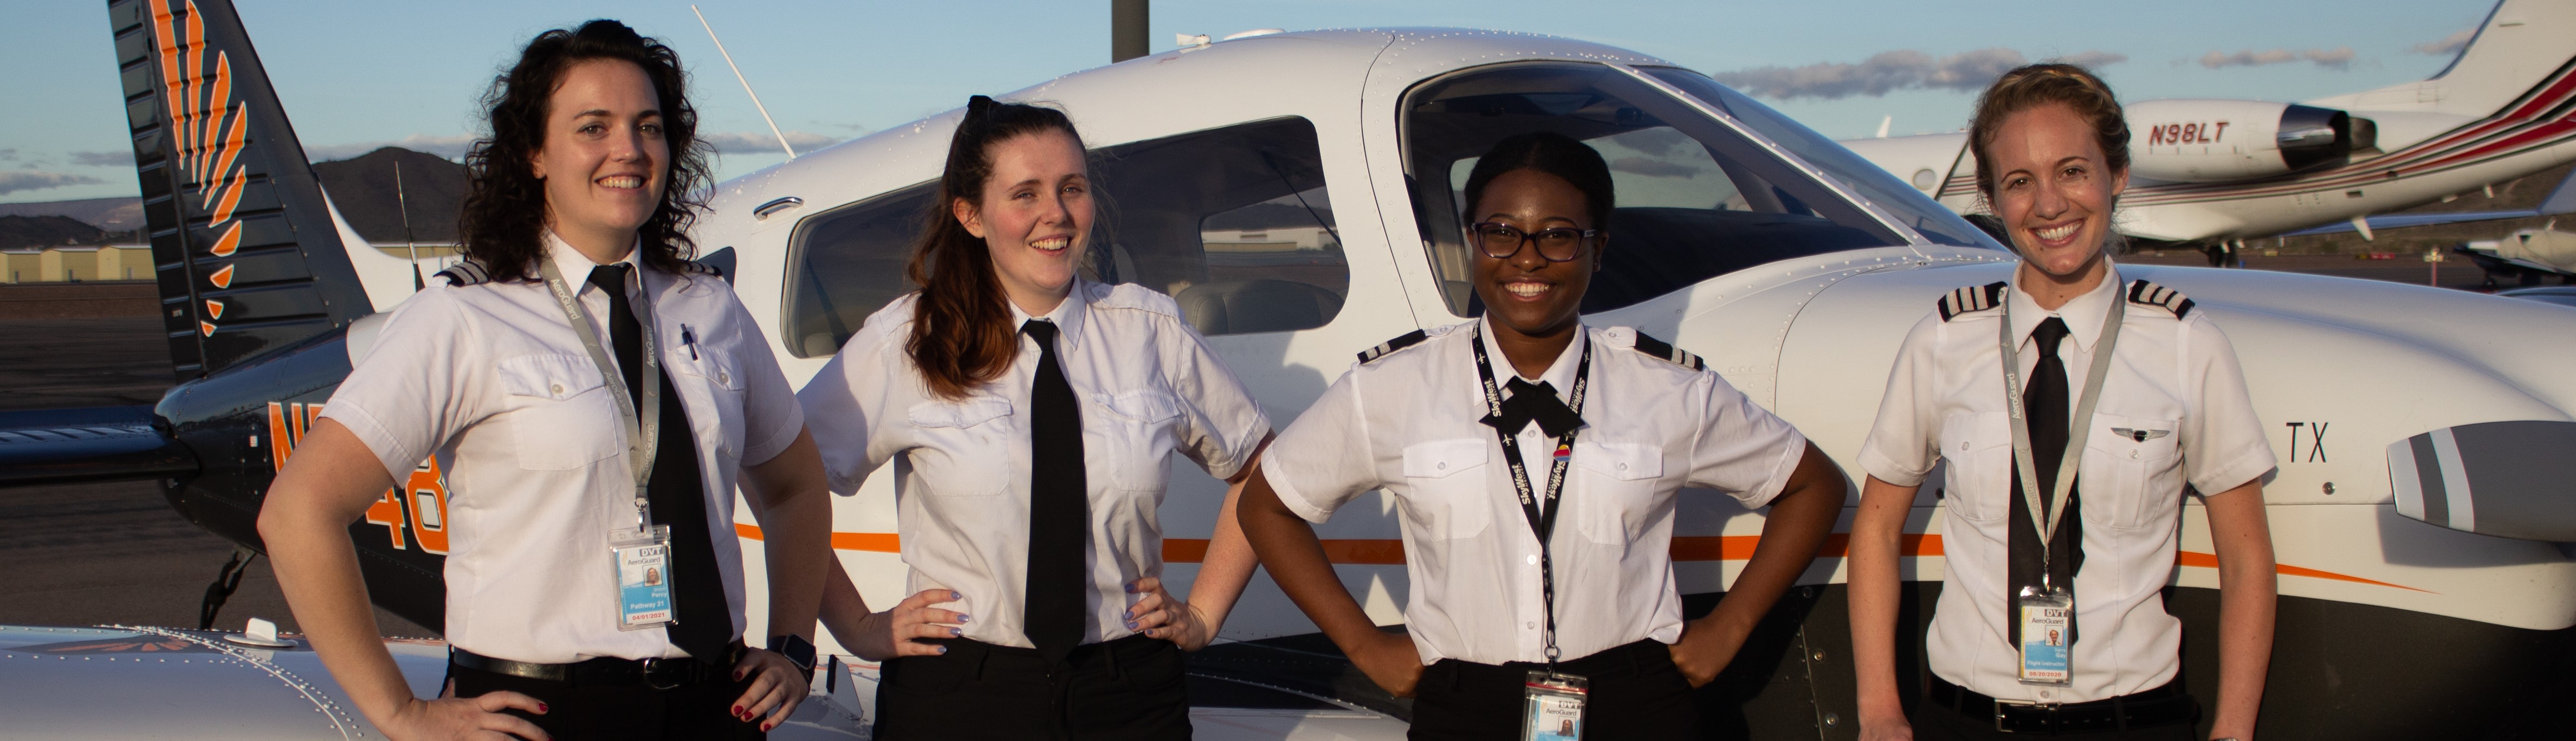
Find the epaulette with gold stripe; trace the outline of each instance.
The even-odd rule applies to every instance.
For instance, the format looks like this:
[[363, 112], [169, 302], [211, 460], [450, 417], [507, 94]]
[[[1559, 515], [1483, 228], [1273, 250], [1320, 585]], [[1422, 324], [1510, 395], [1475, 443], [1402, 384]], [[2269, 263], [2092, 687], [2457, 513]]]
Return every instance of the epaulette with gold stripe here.
[[1430, 336], [1424, 330], [1415, 330], [1358, 353], [1359, 362], [1365, 364], [1400, 350], [1420, 344]]
[[1984, 285], [1959, 288], [1944, 295], [1936, 304], [1940, 317], [1946, 322], [1958, 315], [1991, 309], [2001, 305], [2008, 283], [2002, 280]]
[[2193, 301], [2176, 290], [2158, 285], [2146, 280], [2141, 279], [2131, 282], [2127, 296], [2129, 302], [2137, 304], [2165, 309], [2178, 319], [2185, 317], [2195, 305]]
[[1699, 356], [1675, 347], [1671, 344], [1638, 331], [1635, 335], [1634, 349], [1644, 354], [1698, 371], [1705, 371], [1705, 362]]

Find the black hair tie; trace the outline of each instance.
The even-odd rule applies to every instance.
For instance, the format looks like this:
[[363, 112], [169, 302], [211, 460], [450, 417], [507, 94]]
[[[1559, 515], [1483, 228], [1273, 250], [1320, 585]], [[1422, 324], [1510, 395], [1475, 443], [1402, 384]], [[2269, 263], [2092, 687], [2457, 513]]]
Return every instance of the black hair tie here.
[[984, 95], [972, 95], [967, 106], [967, 115], [971, 117], [980, 116], [996, 104], [994, 100]]

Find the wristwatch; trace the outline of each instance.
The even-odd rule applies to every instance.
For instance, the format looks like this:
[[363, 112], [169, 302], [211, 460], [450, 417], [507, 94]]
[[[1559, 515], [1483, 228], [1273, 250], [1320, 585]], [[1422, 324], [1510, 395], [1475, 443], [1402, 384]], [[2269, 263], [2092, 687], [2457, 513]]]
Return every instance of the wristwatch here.
[[806, 672], [811, 673], [816, 662], [816, 649], [809, 641], [799, 636], [791, 635], [775, 635], [769, 638], [767, 649], [781, 655]]

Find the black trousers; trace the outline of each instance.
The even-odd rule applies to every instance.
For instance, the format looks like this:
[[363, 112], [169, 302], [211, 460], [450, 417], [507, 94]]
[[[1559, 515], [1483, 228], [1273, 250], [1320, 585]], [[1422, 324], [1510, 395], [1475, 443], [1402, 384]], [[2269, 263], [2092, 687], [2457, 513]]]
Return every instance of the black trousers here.
[[[1700, 736], [1699, 715], [1687, 680], [1672, 662], [1667, 644], [1647, 639], [1557, 664], [1559, 672], [1587, 677], [1589, 689], [1583, 720], [1583, 738], [1620, 740], [1695, 739]], [[1416, 741], [1479, 741], [1520, 737], [1527, 672], [1545, 665], [1521, 662], [1493, 665], [1443, 659], [1427, 667], [1416, 687], [1409, 740]]]
[[751, 685], [751, 680], [696, 683], [662, 691], [638, 684], [582, 684], [577, 682], [541, 680], [450, 666], [456, 697], [474, 697], [497, 691], [514, 691], [533, 697], [549, 706], [547, 714], [533, 715], [513, 709], [504, 712], [529, 720], [558, 740], [605, 739], [765, 739], [757, 721], [745, 722], [730, 714], [732, 706]]
[[1998, 730], [1993, 717], [1946, 706], [1925, 696], [1908, 715], [1916, 741], [2030, 741], [2036, 737], [2058, 741], [2201, 741], [2195, 734], [2196, 726], [2189, 718], [2151, 727], [2068, 733], [2017, 733]]
[[1000, 646], [967, 639], [930, 640], [949, 648], [944, 655], [899, 658], [884, 662], [877, 696], [874, 738], [880, 741], [927, 739], [1062, 740], [1185, 740], [1192, 737], [1181, 650], [1169, 641], [1134, 635], [1116, 640], [1078, 646], [1062, 661], [1049, 664], [1035, 649]]

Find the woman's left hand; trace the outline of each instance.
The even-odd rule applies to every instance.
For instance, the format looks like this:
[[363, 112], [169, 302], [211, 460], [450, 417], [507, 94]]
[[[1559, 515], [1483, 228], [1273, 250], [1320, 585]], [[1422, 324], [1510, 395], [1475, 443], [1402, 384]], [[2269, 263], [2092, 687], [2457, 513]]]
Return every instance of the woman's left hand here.
[[739, 721], [759, 723], [762, 731], [766, 732], [783, 723], [809, 692], [810, 672], [800, 669], [783, 655], [762, 649], [747, 649], [743, 658], [734, 668], [735, 681], [756, 677], [744, 695], [731, 706], [730, 710]]
[[1203, 647], [1213, 639], [1213, 631], [1202, 613], [1185, 601], [1171, 597], [1156, 577], [1146, 577], [1127, 584], [1127, 592], [1143, 596], [1125, 612], [1128, 627], [1146, 636], [1170, 641], [1186, 651], [1194, 651]]

